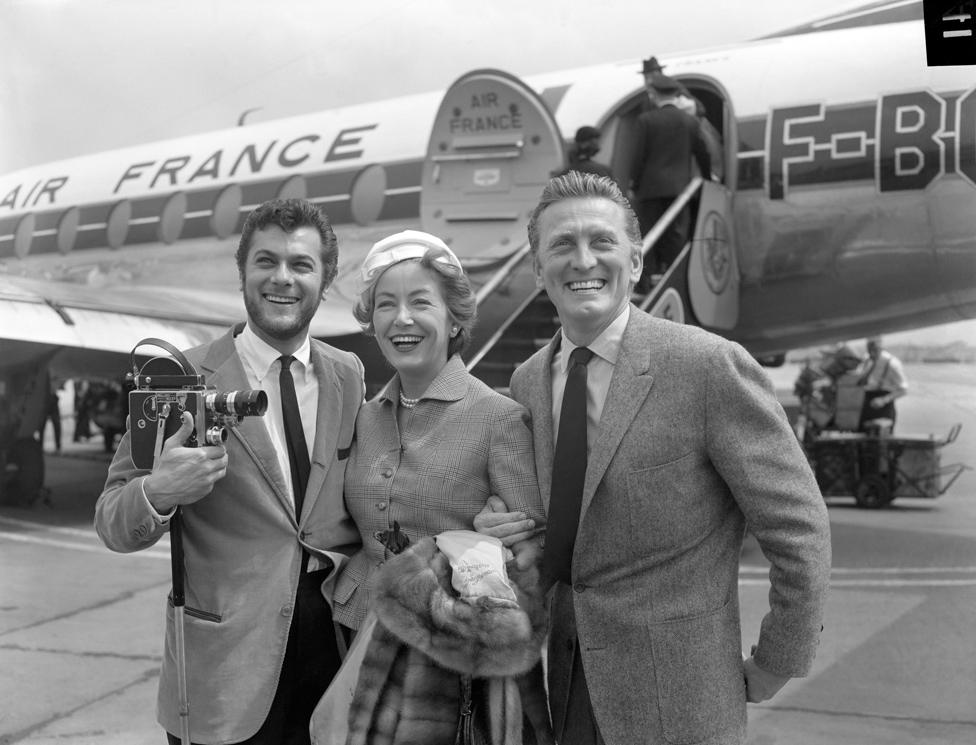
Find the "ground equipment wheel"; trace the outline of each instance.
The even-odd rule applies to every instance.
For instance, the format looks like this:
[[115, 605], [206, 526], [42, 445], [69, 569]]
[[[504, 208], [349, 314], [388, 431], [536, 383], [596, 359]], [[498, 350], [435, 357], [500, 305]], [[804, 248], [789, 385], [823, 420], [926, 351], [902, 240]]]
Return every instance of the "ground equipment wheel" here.
[[857, 505], [862, 508], [875, 509], [888, 505], [893, 499], [893, 494], [885, 478], [876, 474], [869, 474], [861, 478], [856, 487], [855, 496]]

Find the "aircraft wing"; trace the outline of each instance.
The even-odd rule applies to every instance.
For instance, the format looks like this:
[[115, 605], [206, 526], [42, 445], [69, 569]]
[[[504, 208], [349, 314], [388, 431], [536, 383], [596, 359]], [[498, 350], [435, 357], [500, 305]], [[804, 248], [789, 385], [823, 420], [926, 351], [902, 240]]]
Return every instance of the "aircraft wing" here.
[[34, 343], [128, 353], [141, 338], [160, 337], [181, 348], [193, 346], [211, 339], [227, 328], [231, 318], [238, 317], [237, 309], [210, 303], [210, 307], [191, 312], [191, 298], [168, 288], [103, 288], [73, 285], [69, 283], [17, 277], [0, 277], [0, 315], [3, 338]]

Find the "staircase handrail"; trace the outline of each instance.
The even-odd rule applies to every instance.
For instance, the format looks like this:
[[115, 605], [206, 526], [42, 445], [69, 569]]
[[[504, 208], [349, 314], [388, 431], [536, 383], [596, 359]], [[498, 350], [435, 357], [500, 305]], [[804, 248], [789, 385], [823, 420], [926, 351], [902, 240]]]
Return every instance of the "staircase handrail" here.
[[[704, 180], [701, 176], [695, 176], [677, 198], [666, 210], [644, 238], [642, 244], [642, 252], [645, 257], [653, 245], [676, 218], [681, 211], [702, 188]], [[680, 263], [681, 255], [672, 263], [663, 277], [639, 304], [639, 308], [646, 311], [651, 304], [656, 301], [668, 283], [665, 281]], [[687, 242], [681, 251], [682, 255], [689, 244]]]
[[[479, 306], [497, 289], [499, 285], [507, 279], [530, 252], [530, 245], [527, 240], [506, 262], [476, 293], [476, 301]], [[517, 306], [514, 312], [502, 323], [491, 337], [482, 345], [474, 356], [467, 362], [467, 368], [470, 372], [487, 354], [496, 345], [503, 335], [524, 309], [538, 294], [541, 290], [536, 289], [529, 293], [527, 300]]]

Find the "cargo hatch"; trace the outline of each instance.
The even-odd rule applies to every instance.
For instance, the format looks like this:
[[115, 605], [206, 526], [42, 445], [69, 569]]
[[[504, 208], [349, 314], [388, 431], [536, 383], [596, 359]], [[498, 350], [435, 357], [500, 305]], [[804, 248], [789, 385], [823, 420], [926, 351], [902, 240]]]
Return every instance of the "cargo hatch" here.
[[468, 266], [500, 261], [526, 242], [526, 222], [551, 174], [564, 168], [564, 153], [561, 135], [553, 117], [543, 100], [519, 79], [499, 70], [483, 69], [466, 73], [447, 90], [433, 125], [423, 172], [420, 215], [423, 229], [444, 239]]

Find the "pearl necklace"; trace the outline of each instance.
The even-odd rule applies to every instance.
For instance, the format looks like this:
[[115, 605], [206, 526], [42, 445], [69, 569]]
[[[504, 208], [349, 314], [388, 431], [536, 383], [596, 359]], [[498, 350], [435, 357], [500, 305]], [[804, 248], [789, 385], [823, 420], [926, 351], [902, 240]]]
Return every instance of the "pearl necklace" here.
[[399, 397], [400, 405], [405, 408], [410, 409], [414, 408], [420, 400], [420, 397], [413, 399], [405, 397], [401, 389], [399, 393]]

